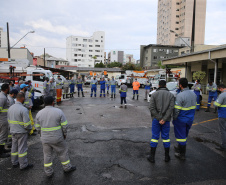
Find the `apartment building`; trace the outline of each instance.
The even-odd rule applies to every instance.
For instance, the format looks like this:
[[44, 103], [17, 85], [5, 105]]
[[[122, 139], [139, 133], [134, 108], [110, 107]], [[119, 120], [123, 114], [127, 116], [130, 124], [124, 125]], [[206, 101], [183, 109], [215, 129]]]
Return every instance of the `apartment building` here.
[[4, 33], [3, 28], [0, 27], [0, 47], [7, 47], [7, 32], [5, 32]]
[[179, 52], [179, 49], [183, 47], [178, 46], [164, 45], [149, 44], [151, 45], [141, 45], [140, 48], [140, 66], [144, 68], [145, 69], [152, 69], [159, 68], [158, 66], [158, 62], [163, 60], [164, 59], [165, 59], [173, 57], [178, 56]]
[[[179, 37], [186, 38], [190, 38], [189, 45], [191, 45], [191, 41], [192, 31], [194, 6], [194, 2], [196, 2], [195, 7], [195, 33], [194, 44], [204, 44], [205, 32], [206, 9], [206, 0], [158, 0], [158, 6], [157, 29], [157, 44], [166, 45], [175, 45], [175, 38]], [[170, 32], [170, 30], [174, 31], [174, 33]], [[176, 33], [178, 36], [175, 36]]]
[[81, 67], [94, 67], [95, 64], [100, 62], [104, 63], [104, 59], [105, 41], [105, 32], [101, 31], [97, 31], [96, 33], [95, 31], [91, 37], [73, 36], [67, 37], [66, 42], [66, 57], [70, 64], [71, 65]]
[[108, 53], [108, 60], [110, 63], [113, 62], [119, 62], [123, 64], [125, 63], [125, 60], [124, 51], [112, 50]]

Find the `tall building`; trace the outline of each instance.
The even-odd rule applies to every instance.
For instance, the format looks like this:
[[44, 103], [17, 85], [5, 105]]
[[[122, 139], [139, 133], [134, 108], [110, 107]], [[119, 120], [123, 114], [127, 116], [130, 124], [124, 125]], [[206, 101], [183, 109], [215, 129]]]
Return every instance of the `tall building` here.
[[101, 31], [93, 32], [93, 36], [89, 37], [73, 36], [67, 37], [66, 42], [66, 57], [70, 64], [71, 65], [81, 67], [94, 67], [95, 64], [100, 62], [104, 63], [104, 59], [105, 41], [105, 32]]
[[[157, 44], [168, 45], [174, 45], [176, 36], [175, 35], [176, 32], [180, 37], [189, 38], [191, 39], [189, 41], [191, 45], [192, 28], [193, 22], [194, 2], [196, 1], [195, 12], [195, 44], [204, 44], [205, 30], [206, 8], [206, 0], [162, 0], [158, 0], [158, 7], [157, 30]], [[170, 30], [174, 31], [175, 33], [171, 33]]]
[[4, 33], [3, 28], [0, 27], [0, 47], [7, 47], [7, 32], [5, 32]]

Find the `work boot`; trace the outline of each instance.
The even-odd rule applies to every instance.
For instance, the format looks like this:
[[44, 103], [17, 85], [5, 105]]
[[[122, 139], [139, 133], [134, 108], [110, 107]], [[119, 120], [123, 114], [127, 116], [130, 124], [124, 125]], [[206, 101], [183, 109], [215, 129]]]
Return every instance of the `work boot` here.
[[0, 158], [5, 158], [10, 157], [10, 154], [4, 153], [4, 145], [0, 145]]
[[175, 152], [178, 153], [180, 152], [179, 148], [179, 144], [176, 146], [174, 146]]
[[137, 97], [137, 101], [139, 97], [139, 96], [138, 94]]
[[109, 91], [107, 91], [107, 96], [109, 93]]
[[165, 148], [165, 162], [169, 162], [170, 161], [170, 157], [169, 154], [170, 148]]
[[155, 157], [156, 147], [151, 147], [150, 154], [147, 159], [149, 162], [154, 163], [155, 163]]
[[127, 105], [125, 103], [125, 109], [127, 109]]
[[33, 168], [34, 165], [33, 164], [29, 164], [24, 168], [20, 169], [21, 171], [28, 170], [28, 169]]
[[78, 92], [78, 97], [80, 97], [80, 92]]
[[85, 97], [83, 91], [82, 93], [82, 97]]
[[175, 153], [175, 157], [176, 157], [181, 160], [185, 160], [186, 158], [185, 157], [186, 149], [186, 145], [179, 145], [179, 153]]
[[116, 98], [116, 94], [114, 94], [114, 98]]
[[210, 112], [210, 107], [206, 107], [208, 108], [204, 111], [206, 112]]
[[63, 94], [63, 99], [65, 99], [65, 94]]
[[64, 171], [64, 173], [69, 173], [76, 170], [76, 166], [72, 166], [68, 171]]
[[119, 108], [123, 108], [123, 106], [121, 104]]
[[215, 107], [214, 112], [215, 113], [217, 113], [217, 107]]
[[135, 95], [134, 94], [132, 100], [134, 100]]
[[113, 98], [113, 94], [112, 93], [111, 98]]

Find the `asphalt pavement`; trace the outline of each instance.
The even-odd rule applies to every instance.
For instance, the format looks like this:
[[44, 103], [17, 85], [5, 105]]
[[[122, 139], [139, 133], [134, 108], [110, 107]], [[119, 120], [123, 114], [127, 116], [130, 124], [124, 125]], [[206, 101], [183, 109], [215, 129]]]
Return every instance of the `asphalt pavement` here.
[[112, 99], [108, 96], [100, 98], [98, 93], [97, 97], [90, 98], [90, 89], [86, 88], [85, 98], [75, 96], [75, 97], [62, 102], [59, 107], [65, 113], [70, 127], [68, 131], [67, 142], [68, 142], [70, 159], [72, 163], [77, 166], [77, 170], [69, 174], [64, 174], [60, 162], [54, 152], [53, 161], [54, 175], [52, 179], [46, 178], [43, 168], [44, 168], [42, 146], [38, 135], [29, 137], [29, 145], [28, 156], [29, 162], [34, 164], [34, 168], [27, 171], [22, 171], [12, 168], [10, 158], [6, 159], [0, 159], [0, 184], [4, 185], [9, 184], [17, 185], [44, 184], [64, 185], [73, 184], [84, 185], [121, 184], [125, 185], [168, 184], [189, 184], [193, 185], [220, 184], [226, 184], [226, 154], [215, 149], [221, 142], [218, 126], [217, 114], [214, 114], [212, 108], [210, 113], [205, 113], [203, 107], [195, 116], [195, 120], [189, 134], [187, 148], [187, 157], [185, 161], [181, 161], [174, 157], [174, 151], [173, 147], [176, 143], [172, 124], [170, 129], [171, 148], [170, 155], [172, 160], [168, 163], [164, 162], [164, 149], [161, 140], [158, 145], [155, 164], [149, 163], [146, 158], [150, 149], [149, 144], [151, 137], [151, 118], [147, 103], [144, 99], [144, 88], [139, 91], [139, 100], [132, 100], [132, 89], [130, 88], [128, 92], [127, 103], [127, 109], [120, 107], [120, 97], [117, 89], [116, 99]]

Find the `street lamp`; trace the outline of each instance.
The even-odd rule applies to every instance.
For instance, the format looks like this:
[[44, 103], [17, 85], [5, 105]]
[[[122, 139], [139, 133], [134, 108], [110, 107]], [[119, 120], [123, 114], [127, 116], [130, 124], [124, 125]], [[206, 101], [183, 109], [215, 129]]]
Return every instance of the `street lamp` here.
[[187, 44], [187, 42], [174, 31], [172, 30], [170, 30], [170, 32], [175, 34], [175, 36], [180, 38], [191, 50], [191, 46]]
[[35, 33], [35, 31], [29, 31], [28, 33], [23, 36], [20, 40], [11, 47], [10, 46], [10, 50], [12, 48], [18, 43], [25, 37], [30, 33]]
[[[190, 54], [192, 50], [192, 47], [191, 46], [186, 43], [188, 42], [184, 42], [186, 41], [175, 32], [176, 31], [170, 30], [170, 32], [175, 34], [175, 36], [180, 38], [190, 49]], [[187, 65], [187, 61], [185, 64], [185, 76], [187, 79], [187, 70], [188, 66]]]

